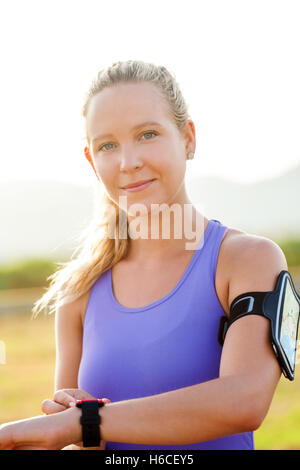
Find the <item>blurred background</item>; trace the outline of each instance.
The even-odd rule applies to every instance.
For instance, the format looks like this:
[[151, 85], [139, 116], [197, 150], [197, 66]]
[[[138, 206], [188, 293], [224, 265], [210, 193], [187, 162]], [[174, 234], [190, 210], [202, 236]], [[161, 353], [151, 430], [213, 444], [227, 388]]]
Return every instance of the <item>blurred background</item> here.
[[[76, 247], [78, 237], [91, 220], [97, 199], [95, 176], [84, 158], [84, 125], [81, 112], [84, 96], [96, 72], [118, 60], [138, 59], [165, 66], [176, 75], [196, 128], [196, 158], [187, 165], [187, 187], [191, 200], [210, 218], [218, 219], [225, 225], [274, 240], [284, 251], [297, 288], [300, 293], [300, 113], [300, 62], [300, 6], [298, 0], [206, 1], [152, 0], [150, 4], [135, 0], [107, 2], [90, 0], [13, 1], [0, 3], [1, 72], [0, 107], [0, 362], [0, 423], [41, 414], [41, 401], [53, 397], [55, 356], [54, 317], [46, 314], [31, 320], [31, 307], [47, 288], [47, 277], [57, 269], [56, 263], [68, 260]], [[281, 379], [266, 419], [255, 435], [256, 449], [300, 449], [300, 366], [296, 365], [295, 382]]]

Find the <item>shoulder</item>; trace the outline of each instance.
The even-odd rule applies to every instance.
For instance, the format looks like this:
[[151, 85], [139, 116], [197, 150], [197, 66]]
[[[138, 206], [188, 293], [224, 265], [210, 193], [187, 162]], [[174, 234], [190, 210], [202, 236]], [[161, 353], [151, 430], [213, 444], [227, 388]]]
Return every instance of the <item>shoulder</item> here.
[[237, 230], [229, 229], [224, 240], [223, 256], [223, 260], [226, 266], [229, 266], [228, 273], [228, 302], [229, 309], [233, 300], [239, 295], [244, 292], [251, 291], [269, 291], [274, 289], [278, 275], [283, 270], [288, 270], [287, 262], [284, 254], [281, 248], [272, 240], [268, 238], [247, 233]]
[[69, 322], [71, 314], [75, 324], [77, 324], [79, 328], [82, 328], [85, 314], [90, 294], [90, 290], [71, 302], [64, 304], [57, 309], [56, 313], [57, 321], [64, 319]]

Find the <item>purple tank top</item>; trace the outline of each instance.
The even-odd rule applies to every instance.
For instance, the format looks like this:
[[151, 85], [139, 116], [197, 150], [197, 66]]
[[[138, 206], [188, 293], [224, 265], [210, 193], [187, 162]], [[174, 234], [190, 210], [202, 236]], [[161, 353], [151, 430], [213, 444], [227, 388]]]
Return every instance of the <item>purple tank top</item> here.
[[[102, 274], [92, 287], [84, 319], [82, 354], [78, 377], [78, 387], [97, 397], [107, 397], [113, 402], [158, 394], [218, 378], [222, 349], [218, 342], [217, 337], [220, 317], [225, 314], [216, 294], [215, 287], [215, 275], [219, 249], [227, 228], [217, 220], [210, 219], [201, 241], [183, 275], [174, 288], [165, 296], [149, 305], [138, 308], [128, 308], [119, 304], [114, 296], [112, 285], [111, 269]], [[223, 437], [213, 440], [185, 445], [169, 446], [146, 445], [111, 442], [106, 442], [106, 449], [121, 450], [146, 449], [206, 449], [227, 450], [254, 449], [253, 431]]]

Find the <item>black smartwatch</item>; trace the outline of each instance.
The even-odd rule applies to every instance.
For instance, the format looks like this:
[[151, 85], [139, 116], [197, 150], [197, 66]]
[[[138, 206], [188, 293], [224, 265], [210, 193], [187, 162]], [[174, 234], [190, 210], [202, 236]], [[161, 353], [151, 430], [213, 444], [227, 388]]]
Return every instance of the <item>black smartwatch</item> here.
[[100, 425], [101, 419], [98, 411], [100, 407], [104, 406], [105, 403], [100, 399], [95, 399], [91, 400], [78, 400], [75, 405], [82, 410], [82, 414], [80, 418], [80, 423], [82, 427], [82, 437], [83, 447], [96, 447], [100, 446]]

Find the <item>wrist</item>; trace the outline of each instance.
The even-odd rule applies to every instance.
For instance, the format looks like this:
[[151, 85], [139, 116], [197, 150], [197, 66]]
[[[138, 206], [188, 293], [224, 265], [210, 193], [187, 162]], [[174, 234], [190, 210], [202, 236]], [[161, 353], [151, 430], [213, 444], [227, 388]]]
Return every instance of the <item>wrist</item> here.
[[66, 439], [67, 442], [66, 445], [73, 444], [75, 444], [82, 441], [82, 430], [80, 422], [81, 412], [81, 410], [75, 406], [71, 406], [68, 410], [62, 413], [67, 413], [68, 421]]
[[[107, 399], [93, 399], [89, 400], [77, 400], [76, 407], [71, 408], [76, 409], [77, 413], [71, 415], [71, 424], [70, 428], [69, 439], [77, 439], [77, 441], [71, 441], [74, 443], [80, 441], [84, 448], [85, 447], [101, 446], [101, 441], [105, 441], [102, 434], [102, 412], [107, 402]], [[81, 437], [78, 439], [78, 435]]]

